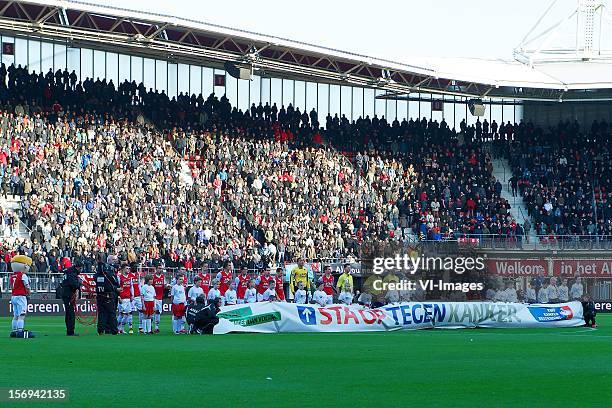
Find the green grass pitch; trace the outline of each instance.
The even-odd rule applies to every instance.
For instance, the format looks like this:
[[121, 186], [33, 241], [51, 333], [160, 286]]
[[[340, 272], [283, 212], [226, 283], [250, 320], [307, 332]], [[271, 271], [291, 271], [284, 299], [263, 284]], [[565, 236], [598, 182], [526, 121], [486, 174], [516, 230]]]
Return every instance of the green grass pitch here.
[[[38, 334], [38, 339], [9, 339], [10, 319], [0, 318], [0, 388], [63, 388], [68, 390], [70, 405], [85, 407], [141, 406], [228, 407], [397, 407], [420, 406], [517, 407], [592, 406], [609, 407], [612, 400], [612, 315], [598, 315], [599, 328], [438, 330], [393, 332], [385, 333], [234, 334], [219, 336], [177, 336], [170, 334], [170, 318], [162, 316], [162, 333], [158, 335], [97, 336], [93, 328], [77, 327], [81, 337], [65, 337], [62, 317], [27, 318], [26, 326]], [[15, 403], [14, 406], [45, 406], [42, 402]], [[0, 406], [11, 406], [4, 401]]]

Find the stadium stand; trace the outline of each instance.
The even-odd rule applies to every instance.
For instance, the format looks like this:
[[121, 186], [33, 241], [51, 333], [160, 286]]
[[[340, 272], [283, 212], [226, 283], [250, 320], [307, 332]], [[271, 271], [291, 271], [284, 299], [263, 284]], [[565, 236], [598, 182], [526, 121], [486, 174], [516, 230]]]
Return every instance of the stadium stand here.
[[534, 221], [538, 234], [544, 239], [553, 239], [557, 236], [574, 235], [592, 237], [599, 235], [608, 235], [612, 233], [610, 218], [612, 213], [610, 188], [611, 184], [612, 168], [609, 146], [609, 132], [607, 123], [603, 120], [601, 123], [595, 122], [589, 131], [580, 133], [578, 123], [560, 123], [557, 127], [548, 129], [533, 129], [512, 141], [507, 141], [508, 153], [516, 186], [526, 202], [528, 210]]
[[[345, 117], [326, 117], [326, 128], [320, 127], [317, 111], [303, 112], [290, 106], [253, 105], [244, 112], [230, 105], [226, 97], [179, 94], [175, 99], [125, 80], [116, 88], [112, 81], [88, 78], [81, 83], [69, 71], [29, 72], [25, 67], [1, 64], [0, 69], [0, 93], [4, 147], [0, 157], [3, 195], [22, 198], [22, 220], [31, 231], [30, 240], [16, 239], [14, 244], [35, 257], [37, 268], [61, 269], [62, 257], [83, 257], [88, 269], [109, 252], [119, 252], [129, 260], [148, 261], [162, 257], [168, 265], [196, 268], [204, 263], [218, 264], [225, 259], [233, 259], [236, 265], [259, 268], [270, 262], [359, 256], [360, 243], [378, 241], [438, 240], [492, 236], [502, 240], [523, 241], [524, 228], [510, 213], [510, 203], [501, 194], [503, 186], [493, 175], [492, 156], [483, 141], [493, 140], [493, 156], [507, 151], [519, 188], [541, 235], [610, 235], [610, 161], [607, 146], [600, 147], [609, 137], [607, 125], [599, 124], [589, 134], [579, 135], [572, 124], [561, 124], [553, 133], [525, 124], [461, 123], [459, 131], [427, 119], [387, 123], [384, 118], [368, 117], [349, 122]], [[4, 222], [10, 232], [19, 221], [8, 214]], [[186, 165], [191, 171], [188, 184], [183, 176]], [[593, 174], [602, 183], [591, 188]], [[598, 208], [597, 222], [592, 211], [594, 200]]]

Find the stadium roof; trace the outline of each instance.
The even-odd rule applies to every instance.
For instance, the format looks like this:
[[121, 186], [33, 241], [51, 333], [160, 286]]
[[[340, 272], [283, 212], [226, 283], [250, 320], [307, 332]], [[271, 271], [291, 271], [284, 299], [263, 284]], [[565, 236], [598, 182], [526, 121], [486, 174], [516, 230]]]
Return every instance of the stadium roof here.
[[225, 61], [251, 64], [259, 74], [351, 86], [363, 86], [386, 90], [390, 96], [410, 93], [429, 93], [492, 98], [500, 97], [527, 100], [612, 100], [612, 60], [573, 62], [550, 62], [531, 66], [515, 61], [472, 59], [426, 59], [412, 58], [405, 62], [392, 61], [281, 38], [178, 17], [71, 1], [47, 0], [15, 1], [0, 1], [0, 31], [14, 35], [33, 35], [56, 41], [67, 42], [70, 46], [95, 48], [165, 59], [178, 62], [222, 67]]

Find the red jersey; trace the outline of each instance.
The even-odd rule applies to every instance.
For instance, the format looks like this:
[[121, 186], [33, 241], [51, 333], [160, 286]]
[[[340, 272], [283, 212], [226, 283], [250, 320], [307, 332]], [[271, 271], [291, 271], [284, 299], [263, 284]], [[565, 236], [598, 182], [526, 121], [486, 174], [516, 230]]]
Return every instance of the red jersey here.
[[242, 274], [238, 276], [237, 293], [237, 298], [240, 299], [244, 299], [245, 294], [247, 287], [248, 289], [248, 284], [251, 279], [251, 278], [248, 274], [244, 275], [242, 275]]
[[155, 290], [155, 299], [158, 300], [162, 300], [163, 298], [165, 286], [165, 278], [164, 274], [154, 274], [153, 279], [153, 286]]
[[140, 280], [140, 275], [138, 272], [134, 272], [129, 274], [132, 280], [133, 291], [134, 297], [139, 297], [141, 296], [140, 291], [140, 285], [139, 278]]
[[227, 290], [230, 286], [231, 285], [233, 272], [227, 272], [223, 270], [223, 271], [220, 272], [220, 283], [219, 290], [222, 296], [223, 295], [224, 295]]
[[259, 278], [259, 282], [257, 286], [257, 291], [259, 294], [263, 294], [268, 288], [270, 279], [272, 279], [272, 276], [270, 275], [261, 274]]
[[330, 274], [328, 277], [325, 273], [322, 277], [322, 279], [324, 286], [324, 292], [328, 295], [333, 295], [334, 281], [334, 276]]
[[12, 296], [26, 296], [28, 292], [27, 291], [23, 278], [24, 275], [23, 272], [16, 272], [11, 275], [10, 280], [10, 284], [12, 288]]
[[200, 286], [203, 290], [206, 297], [208, 294], [211, 282], [211, 277], [209, 273], [203, 273], [201, 272], [197, 274], [197, 277], [201, 278], [202, 282]]
[[283, 285], [284, 281], [284, 278], [281, 274], [279, 277], [278, 273], [275, 278], [277, 299], [283, 301], [285, 300], [285, 294]]
[[125, 275], [121, 274], [120, 273], [118, 277], [120, 290], [119, 297], [122, 299], [128, 299], [132, 297], [131, 288], [132, 290], [132, 279], [131, 274]]

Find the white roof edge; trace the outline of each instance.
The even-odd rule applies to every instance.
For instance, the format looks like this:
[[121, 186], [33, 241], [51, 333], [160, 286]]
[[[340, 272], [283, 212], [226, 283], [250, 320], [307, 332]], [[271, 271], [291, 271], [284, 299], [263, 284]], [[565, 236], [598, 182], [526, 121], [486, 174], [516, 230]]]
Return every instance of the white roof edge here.
[[242, 38], [248, 40], [272, 44], [278, 46], [295, 49], [346, 60], [367, 65], [375, 65], [393, 70], [405, 71], [423, 76], [476, 83], [491, 86], [520, 87], [567, 90], [594, 89], [612, 88], [612, 63], [607, 64], [610, 68], [610, 74], [603, 74], [598, 82], [587, 75], [569, 75], [567, 79], [554, 70], [549, 70], [549, 65], [542, 65], [531, 67], [516, 61], [462, 58], [454, 60], [462, 63], [461, 69], [453, 68], [453, 59], [440, 59], [431, 60], [420, 58], [414, 58], [418, 63], [407, 63], [378, 58], [269, 35], [164, 14], [154, 13], [71, 0], [21, 0], [26, 3], [79, 10], [97, 14], [131, 18], [151, 22], [165, 23], [186, 28]]
[[70, 0], [25, 0], [26, 3], [76, 9], [89, 12], [140, 19], [144, 21], [166, 23], [173, 25], [232, 36], [240, 37], [251, 40], [313, 52], [365, 63], [380, 65], [393, 69], [409, 70], [418, 74], [427, 75], [434, 75], [433, 70], [425, 67], [382, 59], [352, 52], [339, 50], [284, 38], [205, 22], [163, 14], [145, 12], [131, 9], [98, 5], [90, 3]]

